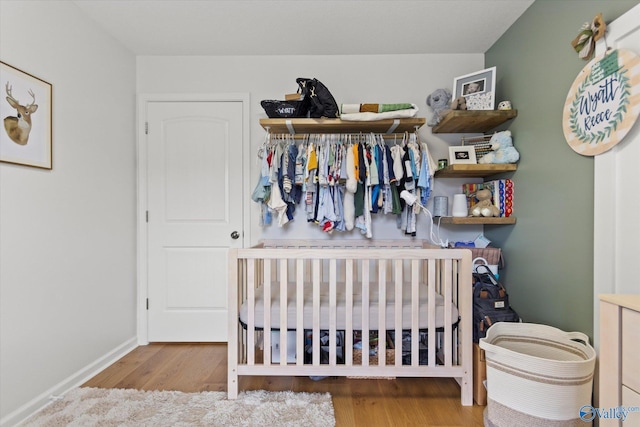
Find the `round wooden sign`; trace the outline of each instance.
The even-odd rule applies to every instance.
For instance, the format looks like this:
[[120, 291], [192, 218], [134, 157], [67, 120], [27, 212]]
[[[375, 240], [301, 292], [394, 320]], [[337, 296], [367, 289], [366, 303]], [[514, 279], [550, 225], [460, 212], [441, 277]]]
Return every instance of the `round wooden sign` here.
[[598, 155], [610, 149], [623, 139], [634, 124], [640, 111], [640, 57], [628, 50], [620, 49], [606, 52], [587, 64], [576, 78], [570, 89], [566, 99], [563, 115], [563, 128], [565, 137], [570, 147], [578, 153], [587, 156]]

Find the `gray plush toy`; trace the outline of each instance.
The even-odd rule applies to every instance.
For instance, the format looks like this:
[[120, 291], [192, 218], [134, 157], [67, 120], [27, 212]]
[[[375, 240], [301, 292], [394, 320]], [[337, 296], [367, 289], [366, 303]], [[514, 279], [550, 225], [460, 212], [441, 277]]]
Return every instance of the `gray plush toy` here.
[[451, 91], [447, 89], [437, 89], [429, 95], [426, 100], [426, 104], [431, 107], [434, 113], [428, 122], [428, 126], [435, 126], [440, 122], [441, 118], [445, 116], [450, 110], [450, 104], [452, 96]]

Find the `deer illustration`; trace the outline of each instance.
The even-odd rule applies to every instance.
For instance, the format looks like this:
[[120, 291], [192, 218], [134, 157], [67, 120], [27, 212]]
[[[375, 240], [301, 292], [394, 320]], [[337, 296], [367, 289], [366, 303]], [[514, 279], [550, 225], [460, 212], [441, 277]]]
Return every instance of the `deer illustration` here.
[[8, 116], [4, 118], [4, 127], [9, 137], [16, 143], [20, 145], [25, 145], [28, 143], [29, 135], [32, 126], [31, 121], [31, 115], [37, 111], [38, 107], [35, 103], [35, 95], [32, 90], [29, 90], [29, 94], [33, 99], [33, 103], [22, 106], [12, 95], [12, 88], [7, 81], [5, 88], [7, 95], [6, 99], [11, 106], [17, 110], [17, 117], [13, 116]]

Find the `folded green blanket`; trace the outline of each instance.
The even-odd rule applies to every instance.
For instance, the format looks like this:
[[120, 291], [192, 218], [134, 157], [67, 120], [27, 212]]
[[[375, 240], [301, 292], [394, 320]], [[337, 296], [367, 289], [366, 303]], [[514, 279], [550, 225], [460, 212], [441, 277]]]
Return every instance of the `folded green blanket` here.
[[378, 112], [380, 113], [384, 112], [401, 110], [413, 108], [413, 104], [409, 103], [397, 103], [393, 104], [379, 104], [379, 108]]
[[380, 104], [372, 104], [341, 104], [341, 114], [347, 114], [367, 112], [379, 113], [409, 109], [414, 108], [414, 104], [408, 103]]

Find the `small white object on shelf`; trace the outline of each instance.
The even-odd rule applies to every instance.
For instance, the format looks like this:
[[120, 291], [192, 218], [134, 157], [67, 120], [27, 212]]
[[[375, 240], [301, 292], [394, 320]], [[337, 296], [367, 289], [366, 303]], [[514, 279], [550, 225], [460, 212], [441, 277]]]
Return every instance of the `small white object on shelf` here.
[[454, 194], [453, 198], [452, 215], [454, 217], [468, 217], [467, 199], [466, 195], [462, 193], [458, 194]]

